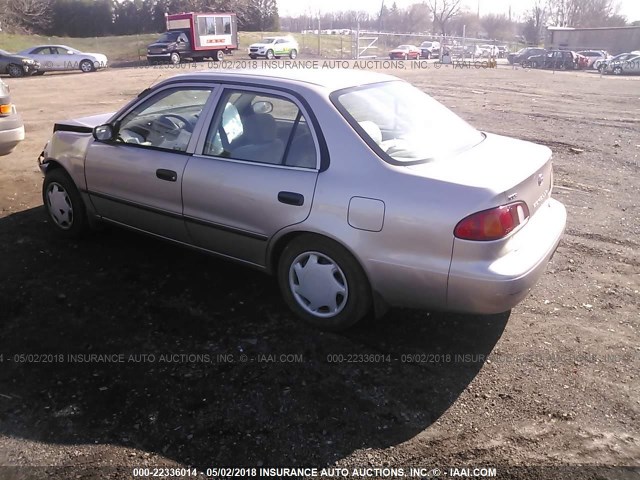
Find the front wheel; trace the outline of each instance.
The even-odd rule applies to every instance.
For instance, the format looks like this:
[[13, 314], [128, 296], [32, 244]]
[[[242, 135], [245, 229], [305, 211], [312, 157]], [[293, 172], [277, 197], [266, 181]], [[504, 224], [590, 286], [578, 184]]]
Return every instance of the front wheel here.
[[170, 63], [176, 65], [180, 64], [181, 60], [181, 57], [179, 53], [177, 52], [173, 52], [170, 56]]
[[266, 53], [266, 59], [271, 60], [274, 58], [274, 54], [273, 50], [268, 50]]
[[617, 75], [621, 75], [623, 71], [621, 67], [618, 66], [613, 69], [613, 74]]
[[421, 56], [423, 56], [423, 58], [427, 59], [427, 60], [431, 58], [431, 56], [430, 52], [427, 52]]
[[7, 71], [10, 76], [15, 78], [24, 76], [24, 71], [22, 67], [14, 64], [12, 64], [8, 66]]
[[62, 169], [58, 168], [46, 173], [42, 191], [44, 205], [54, 226], [62, 234], [69, 237], [77, 237], [86, 231], [88, 224], [85, 206], [75, 185], [69, 176]]
[[88, 73], [94, 71], [95, 69], [93, 62], [89, 60], [82, 60], [79, 65], [80, 70], [84, 73]]
[[336, 331], [348, 328], [363, 318], [369, 311], [372, 303], [370, 289], [366, 276], [357, 261], [348, 251], [338, 244], [323, 237], [305, 234], [295, 239], [285, 247], [278, 265], [278, 280], [284, 300], [292, 311], [303, 320], [321, 329]]
[[297, 51], [296, 49], [292, 49], [289, 53], [289, 58], [293, 60], [297, 58]]

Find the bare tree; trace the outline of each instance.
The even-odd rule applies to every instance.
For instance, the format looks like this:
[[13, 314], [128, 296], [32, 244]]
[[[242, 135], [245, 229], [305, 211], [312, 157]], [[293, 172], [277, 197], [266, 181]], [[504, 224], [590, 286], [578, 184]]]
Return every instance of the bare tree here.
[[0, 0], [0, 19], [4, 27], [8, 30], [18, 31], [30, 33], [34, 31], [38, 33], [44, 31], [49, 24], [51, 19], [51, 0]]
[[613, 23], [619, 23], [621, 18], [618, 14], [619, 6], [615, 0], [548, 0], [547, 9], [549, 13], [551, 22], [557, 26], [586, 27], [602, 26]]
[[513, 24], [506, 15], [489, 14], [481, 17], [481, 24], [489, 39], [502, 39], [511, 38], [513, 34]]
[[433, 24], [434, 34], [439, 29], [439, 33], [446, 34], [447, 32], [447, 25], [450, 20], [460, 14], [462, 0], [429, 0], [428, 5], [433, 15]]
[[527, 13], [526, 24], [523, 32], [527, 41], [535, 45], [539, 44], [541, 40], [543, 30], [548, 18], [548, 6], [546, 0], [535, 0], [531, 8]]

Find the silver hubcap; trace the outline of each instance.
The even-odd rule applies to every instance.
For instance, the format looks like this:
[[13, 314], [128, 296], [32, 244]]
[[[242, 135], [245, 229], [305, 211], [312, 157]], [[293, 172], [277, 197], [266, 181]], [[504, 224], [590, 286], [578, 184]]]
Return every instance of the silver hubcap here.
[[348, 297], [348, 288], [346, 277], [338, 265], [330, 257], [318, 252], [304, 252], [296, 257], [289, 268], [289, 287], [298, 304], [307, 312], [317, 317], [324, 318], [332, 317], [340, 313], [346, 305]]
[[73, 208], [69, 197], [63, 186], [53, 181], [49, 186], [46, 193], [48, 210], [56, 225], [65, 230], [71, 228], [73, 221]]
[[84, 62], [81, 64], [81, 68], [83, 72], [90, 72], [92, 69], [92, 65], [88, 62]]

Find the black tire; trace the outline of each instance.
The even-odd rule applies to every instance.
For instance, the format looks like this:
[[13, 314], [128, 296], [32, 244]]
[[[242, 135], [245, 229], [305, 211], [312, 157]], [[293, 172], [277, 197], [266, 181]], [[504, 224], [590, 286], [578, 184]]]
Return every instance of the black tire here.
[[41, 76], [45, 74], [45, 71], [37, 71], [33, 73], [33, 76]]
[[[323, 330], [338, 331], [352, 326], [360, 320], [370, 311], [372, 304], [370, 288], [367, 278], [358, 262], [344, 247], [329, 239], [311, 234], [306, 234], [295, 238], [285, 248], [279, 260], [277, 275], [279, 284], [284, 300], [292, 311], [304, 321]], [[301, 279], [294, 270], [293, 264], [303, 265], [302, 268], [307, 268], [312, 258], [316, 258], [315, 264], [329, 267], [333, 263], [334, 269], [324, 275], [330, 275], [336, 282], [333, 286], [344, 286], [345, 294], [336, 292], [334, 300], [338, 310], [334, 313], [327, 311], [326, 305], [320, 305], [313, 314], [313, 301], [307, 300], [303, 292], [293, 293], [292, 288], [296, 283], [300, 286]], [[318, 278], [312, 280], [314, 291], [318, 291]]]
[[255, 55], [249, 55], [251, 59], [255, 59], [254, 60], [258, 57]]
[[95, 71], [95, 67], [92, 61], [88, 60], [89, 59], [84, 59], [79, 63], [79, 67], [82, 73], [89, 73]]
[[423, 56], [423, 58], [427, 59], [427, 60], [431, 58], [431, 56], [430, 52], [426, 52], [426, 54], [421, 56]]
[[11, 77], [16, 78], [25, 76], [24, 75], [24, 71], [22, 67], [18, 65], [14, 64], [10, 64], [7, 68], [7, 72], [10, 76]]
[[212, 60], [218, 62], [223, 60], [224, 56], [224, 52], [221, 50], [216, 50], [212, 58], [214, 59]]
[[271, 60], [274, 58], [274, 53], [271, 49], [266, 52], [266, 59]]
[[289, 56], [291, 60], [293, 60], [297, 58], [297, 55], [298, 53], [296, 49], [292, 49], [289, 53]]
[[181, 57], [179, 53], [177, 52], [172, 52], [170, 55], [169, 60], [171, 64], [176, 65], [180, 64], [181, 60]]
[[[76, 186], [67, 173], [62, 168], [56, 168], [47, 172], [44, 179], [42, 191], [43, 202], [51, 223], [56, 230], [63, 235], [72, 238], [77, 238], [87, 231], [89, 225], [87, 217], [85, 205]], [[65, 205], [70, 209], [64, 214]], [[58, 207], [58, 213], [53, 212]]]
[[534, 61], [531, 63], [531, 67], [534, 68], [538, 68], [538, 64], [537, 61]]
[[623, 72], [622, 68], [619, 66], [618, 66], [613, 69], [613, 74], [616, 75], [621, 75]]

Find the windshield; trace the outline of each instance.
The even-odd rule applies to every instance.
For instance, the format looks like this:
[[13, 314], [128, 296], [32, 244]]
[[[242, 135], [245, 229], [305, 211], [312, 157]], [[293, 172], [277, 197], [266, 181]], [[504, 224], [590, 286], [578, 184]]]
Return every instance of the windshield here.
[[270, 37], [263, 39], [260, 43], [268, 44], [273, 43], [275, 42], [276, 38], [273, 38]]
[[424, 42], [420, 45], [423, 47], [430, 47], [432, 46], [432, 42]]
[[394, 164], [409, 164], [429, 162], [450, 156], [473, 146], [484, 140], [482, 134], [437, 101], [420, 90], [403, 81], [394, 81], [341, 90], [332, 94], [332, 99], [340, 111], [362, 137], [384, 160]]
[[158, 42], [169, 43], [177, 41], [177, 39], [181, 32], [177, 32], [173, 31], [175, 32], [166, 32], [161, 35], [157, 41]]
[[0, 50], [0, 55], [8, 55], [6, 56], [13, 55], [8, 52], [1, 49]]

